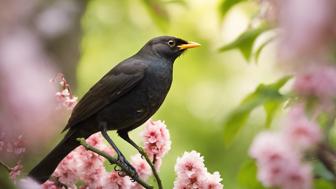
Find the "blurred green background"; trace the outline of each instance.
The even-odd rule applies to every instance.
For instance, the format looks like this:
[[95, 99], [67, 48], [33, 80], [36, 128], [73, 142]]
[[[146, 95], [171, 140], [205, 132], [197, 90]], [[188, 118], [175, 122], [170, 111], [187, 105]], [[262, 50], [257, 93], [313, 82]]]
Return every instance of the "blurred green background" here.
[[[275, 81], [280, 75], [274, 63], [275, 58], [272, 45], [264, 49], [257, 64], [248, 64], [240, 53], [234, 50], [223, 53], [217, 49], [235, 39], [240, 33], [246, 29], [257, 12], [257, 8], [254, 3], [248, 2], [236, 6], [227, 13], [225, 17], [221, 16], [220, 6], [223, 1], [209, 0], [157, 1], [145, 0], [141, 1], [131, 0], [93, 0], [88, 2], [85, 15], [82, 19], [83, 35], [81, 46], [82, 55], [77, 71], [78, 87], [76, 93], [80, 97], [101, 77], [110, 69], [119, 62], [135, 53], [151, 38], [162, 35], [171, 35], [203, 44], [200, 48], [190, 50], [176, 61], [174, 67], [174, 79], [172, 87], [163, 105], [153, 118], [165, 121], [170, 131], [172, 142], [172, 149], [164, 159], [160, 172], [165, 188], [172, 188], [175, 176], [174, 167], [177, 157], [182, 155], [184, 151], [196, 150], [204, 156], [206, 166], [210, 172], [219, 171], [223, 179], [224, 188], [244, 188], [238, 184], [240, 167], [248, 158], [248, 147], [255, 133], [264, 127], [264, 114], [261, 108], [252, 112], [248, 124], [238, 135], [230, 146], [224, 144], [223, 125], [230, 112], [239, 105], [244, 96], [253, 91], [259, 83], [269, 83]], [[117, 137], [113, 137], [120, 148], [128, 157], [136, 153], [129, 145]], [[130, 134], [140, 144], [139, 135], [142, 129], [141, 127]], [[116, 135], [112, 131], [110, 135]]]

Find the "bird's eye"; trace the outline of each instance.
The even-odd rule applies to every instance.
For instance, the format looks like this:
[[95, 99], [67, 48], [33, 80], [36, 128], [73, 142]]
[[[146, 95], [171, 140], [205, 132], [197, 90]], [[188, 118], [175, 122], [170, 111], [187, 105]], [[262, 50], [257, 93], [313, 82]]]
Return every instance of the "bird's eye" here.
[[174, 40], [170, 40], [169, 39], [168, 44], [170, 47], [174, 47], [175, 45], [175, 41]]

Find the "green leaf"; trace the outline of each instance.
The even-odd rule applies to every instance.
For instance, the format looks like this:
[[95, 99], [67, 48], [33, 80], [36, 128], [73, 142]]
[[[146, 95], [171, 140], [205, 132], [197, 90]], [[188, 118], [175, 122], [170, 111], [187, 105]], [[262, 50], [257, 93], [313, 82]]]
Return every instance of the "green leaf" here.
[[260, 34], [270, 29], [270, 27], [265, 24], [261, 25], [259, 26], [261, 27], [256, 28], [252, 28], [248, 29], [240, 35], [232, 42], [226, 45], [225, 45], [218, 50], [221, 51], [221, 52], [231, 50], [236, 48], [239, 49], [246, 61], [248, 61], [252, 58], [251, 57], [253, 50], [253, 46], [255, 41]]
[[244, 1], [247, 1], [245, 0], [223, 0], [220, 4], [219, 8], [220, 10], [221, 17], [224, 17], [231, 8], [236, 5]]
[[276, 39], [276, 37], [272, 37], [270, 38], [265, 41], [258, 47], [254, 53], [254, 57], [256, 63], [257, 61], [258, 63], [260, 55], [263, 49], [270, 43]]
[[[231, 113], [224, 124], [224, 141], [226, 145], [230, 144], [239, 131], [246, 123], [250, 114], [253, 110], [259, 106], [263, 105], [267, 108], [268, 112], [268, 119], [271, 119], [275, 112], [275, 108], [277, 108], [285, 99], [283, 95], [278, 90], [283, 86], [284, 86], [291, 77], [287, 76], [282, 78], [276, 82], [271, 84], [266, 85], [261, 83], [254, 92], [250, 94], [242, 100], [241, 104]], [[274, 104], [278, 102], [280, 104]], [[269, 120], [265, 122], [270, 122]]]
[[321, 179], [315, 179], [314, 183], [314, 187], [312, 188], [317, 189], [334, 189], [334, 185], [331, 183], [325, 180]]
[[266, 113], [266, 121], [265, 123], [267, 128], [269, 128], [272, 122], [274, 116], [281, 105], [282, 104], [282, 100], [276, 100], [272, 101], [266, 102], [264, 104], [264, 109]]
[[264, 189], [264, 188], [261, 183], [257, 180], [257, 168], [255, 162], [256, 161], [249, 160], [245, 162], [244, 162], [240, 169], [238, 176], [238, 182], [241, 187], [248, 189]]
[[314, 176], [315, 175], [322, 178], [323, 179], [327, 181], [333, 181], [334, 177], [332, 173], [319, 161], [315, 161], [313, 162], [314, 170], [313, 168], [314, 172]]

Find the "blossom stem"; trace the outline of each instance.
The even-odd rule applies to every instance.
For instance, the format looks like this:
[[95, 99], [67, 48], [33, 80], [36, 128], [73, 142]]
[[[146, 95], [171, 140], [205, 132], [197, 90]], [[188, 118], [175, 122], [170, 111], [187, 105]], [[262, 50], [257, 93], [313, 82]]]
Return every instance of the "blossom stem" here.
[[144, 157], [146, 161], [149, 165], [151, 168], [153, 174], [157, 182], [158, 186], [159, 189], [163, 189], [162, 182], [154, 165], [156, 157], [156, 156], [153, 157], [154, 161], [152, 162], [146, 153], [143, 148], [139, 147], [134, 141], [130, 139], [128, 135], [126, 135], [121, 137], [125, 140], [135, 148], [136, 148], [139, 153], [140, 153], [142, 157]]
[[[139, 147], [138, 151], [139, 151], [140, 154], [144, 157], [146, 161], [149, 165], [150, 166], [154, 176], [157, 182], [158, 186], [159, 189], [163, 189], [162, 182], [156, 169], [153, 163], [149, 158], [148, 156], [143, 149]], [[156, 157], [153, 158], [155, 158], [154, 160], [155, 162]]]
[[9, 172], [11, 171], [11, 168], [10, 167], [0, 160], [0, 165], [4, 168]]
[[148, 189], [153, 189], [153, 187], [149, 185], [140, 178], [141, 177], [132, 176], [132, 174], [128, 168], [123, 164], [119, 163], [116, 158], [114, 158], [105, 152], [102, 151], [90, 145], [86, 142], [84, 138], [78, 138], [77, 140], [79, 141], [81, 145], [85, 147], [85, 149], [89, 150], [107, 159], [111, 164], [115, 164], [119, 166], [122, 170], [124, 172], [135, 181], [145, 188]]

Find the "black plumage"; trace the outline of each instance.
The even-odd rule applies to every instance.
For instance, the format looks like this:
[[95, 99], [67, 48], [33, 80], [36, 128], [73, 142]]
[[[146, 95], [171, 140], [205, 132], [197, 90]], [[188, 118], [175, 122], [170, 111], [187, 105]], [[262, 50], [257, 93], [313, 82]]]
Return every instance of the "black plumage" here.
[[[42, 183], [48, 179], [62, 159], [75, 148], [80, 145], [76, 138], [82, 137], [87, 138], [92, 134], [101, 131], [104, 136], [104, 131], [109, 130], [116, 130], [120, 136], [134, 146], [135, 144], [128, 136], [128, 132], [141, 125], [155, 113], [163, 102], [170, 88], [172, 82], [173, 64], [176, 58], [180, 56], [186, 49], [199, 46], [199, 44], [187, 41], [171, 36], [160, 36], [152, 39], [144, 45], [142, 49], [134, 55], [120, 63], [111, 70], [90, 89], [76, 105], [68, 122], [64, 130], [68, 132], [64, 138], [28, 175]], [[121, 153], [115, 148], [121, 160], [128, 164]]]

